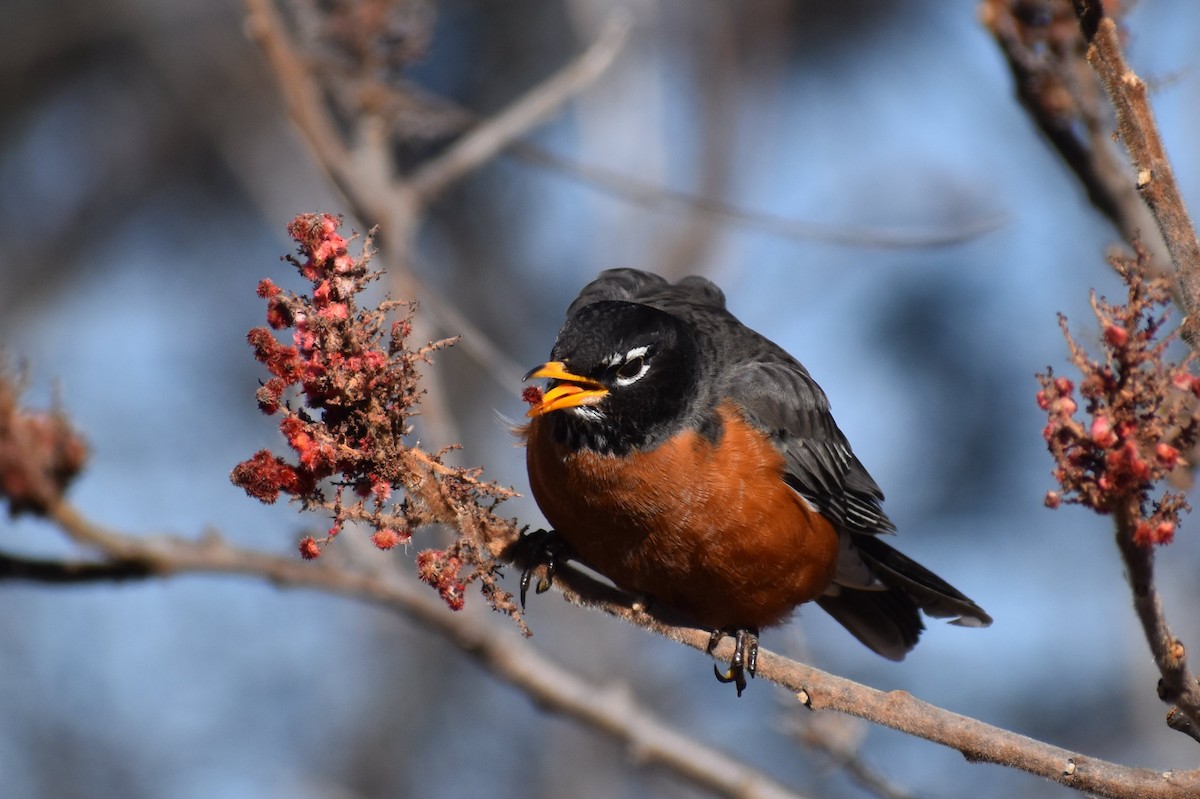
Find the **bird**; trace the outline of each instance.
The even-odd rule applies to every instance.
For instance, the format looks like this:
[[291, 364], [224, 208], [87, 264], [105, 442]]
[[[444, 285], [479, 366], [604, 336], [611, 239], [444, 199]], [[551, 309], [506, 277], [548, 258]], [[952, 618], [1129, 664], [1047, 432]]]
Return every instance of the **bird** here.
[[734, 653], [724, 673], [714, 665], [718, 680], [735, 683], [739, 697], [756, 670], [760, 630], [785, 623], [799, 606], [813, 601], [869, 649], [890, 660], [901, 660], [915, 646], [924, 627], [920, 614], [962, 626], [987, 627], [993, 619], [970, 598], [884, 541], [897, 529], [882, 509], [883, 494], [834, 420], [826, 394], [796, 358], [740, 321], [726, 307], [724, 292], [708, 279], [692, 275], [673, 283], [651, 272], [626, 268], [605, 270], [572, 301], [547, 361], [528, 371], [524, 380], [547, 379], [545, 392], [527, 393], [529, 422], [522, 428], [531, 493], [550, 526], [521, 579], [522, 604], [535, 568], [547, 565], [536, 592], [547, 590], [561, 556], [585, 564], [625, 591], [676, 611], [710, 633], [709, 652], [726, 636], [734, 637]]

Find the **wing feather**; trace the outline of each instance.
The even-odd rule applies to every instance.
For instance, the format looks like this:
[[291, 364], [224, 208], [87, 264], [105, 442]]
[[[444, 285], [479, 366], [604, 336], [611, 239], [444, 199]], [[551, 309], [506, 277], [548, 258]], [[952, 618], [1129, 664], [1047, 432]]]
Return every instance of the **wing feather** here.
[[798, 362], [763, 338], [764, 352], [743, 362], [724, 392], [741, 406], [750, 420], [771, 435], [785, 458], [786, 468], [785, 481], [810, 503], [837, 525], [851, 532], [874, 534], [892, 532], [895, 528], [882, 509], [883, 493], [857, 457], [830, 414], [828, 400], [821, 389]]

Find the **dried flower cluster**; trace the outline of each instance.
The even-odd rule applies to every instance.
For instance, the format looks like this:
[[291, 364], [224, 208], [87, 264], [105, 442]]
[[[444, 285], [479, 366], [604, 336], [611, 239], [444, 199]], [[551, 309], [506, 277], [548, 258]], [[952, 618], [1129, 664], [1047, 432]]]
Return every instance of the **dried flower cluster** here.
[[[409, 419], [421, 394], [417, 365], [454, 340], [444, 340], [410, 350], [412, 305], [389, 301], [373, 309], [359, 309], [354, 298], [380, 273], [368, 271], [372, 253], [368, 236], [358, 257], [349, 254], [349, 242], [338, 233], [339, 217], [311, 214], [298, 216], [288, 227], [301, 256], [286, 258], [313, 287], [311, 296], [288, 293], [269, 280], [260, 281], [257, 294], [267, 300], [267, 322], [273, 330], [293, 330], [290, 343], [280, 342], [270, 328], [251, 329], [247, 339], [271, 377], [257, 392], [258, 405], [265, 414], [282, 416], [279, 427], [293, 454], [288, 459], [263, 449], [234, 468], [230, 478], [251, 496], [269, 504], [285, 493], [305, 509], [326, 511], [333, 517], [325, 535], [305, 537], [298, 546], [302, 557], [313, 560], [352, 521], [373, 529], [372, 542], [384, 551], [409, 542], [416, 527], [442, 522], [463, 533], [448, 549], [423, 551], [418, 557], [418, 573], [455, 609], [462, 607], [466, 585], [477, 578], [496, 608], [515, 613], [511, 597], [496, 586], [497, 561], [504, 540], [515, 537], [511, 524], [497, 519], [490, 510], [513, 492], [479, 479], [479, 471], [445, 465], [440, 456], [408, 445]], [[404, 317], [387, 325], [388, 312], [404, 307]]]
[[1084, 505], [1104, 514], [1126, 509], [1135, 523], [1134, 542], [1144, 546], [1169, 544], [1177, 528], [1180, 513], [1189, 508], [1181, 494], [1168, 491], [1152, 500], [1153, 485], [1184, 462], [1182, 454], [1192, 450], [1200, 433], [1200, 379], [1190, 374], [1186, 363], [1169, 363], [1163, 358], [1172, 336], [1160, 336], [1168, 314], [1170, 287], [1166, 280], [1145, 278], [1146, 255], [1139, 252], [1137, 258], [1114, 258], [1113, 262], [1129, 288], [1128, 304], [1115, 305], [1093, 295], [1092, 306], [1102, 328], [1103, 360], [1093, 359], [1071, 335], [1064, 316], [1059, 319], [1070, 350], [1070, 359], [1082, 374], [1077, 393], [1086, 406], [1087, 421], [1078, 421], [1075, 383], [1048, 370], [1038, 376], [1041, 386], [1036, 402], [1049, 415], [1044, 435], [1056, 463], [1054, 475], [1062, 490], [1047, 492], [1046, 505], [1057, 508], [1063, 502]]
[[7, 500], [10, 514], [14, 516], [23, 512], [42, 515], [47, 512], [51, 504], [59, 499], [86, 462], [88, 452], [86, 444], [59, 410], [32, 411], [20, 408], [21, 381], [9, 373], [4, 364], [0, 362], [0, 497]]

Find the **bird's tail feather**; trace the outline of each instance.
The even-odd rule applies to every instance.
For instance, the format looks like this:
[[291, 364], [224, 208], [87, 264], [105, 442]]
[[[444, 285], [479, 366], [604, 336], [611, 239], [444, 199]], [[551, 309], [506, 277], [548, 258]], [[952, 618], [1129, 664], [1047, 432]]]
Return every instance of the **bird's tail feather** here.
[[865, 645], [884, 657], [900, 661], [915, 645], [924, 627], [919, 611], [931, 617], [951, 619], [950, 623], [963, 626], [984, 627], [992, 624], [992, 618], [972, 600], [930, 571], [874, 536], [854, 535], [853, 548], [883, 585], [877, 588], [860, 588], [840, 586], [833, 592], [817, 599], [817, 603]]

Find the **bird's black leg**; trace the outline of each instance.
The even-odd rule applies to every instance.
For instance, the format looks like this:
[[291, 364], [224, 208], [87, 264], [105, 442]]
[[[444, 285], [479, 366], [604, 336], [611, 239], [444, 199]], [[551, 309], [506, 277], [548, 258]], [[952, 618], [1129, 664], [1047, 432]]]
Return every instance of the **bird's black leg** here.
[[[739, 697], [747, 686], [746, 674], [754, 678], [757, 668], [758, 642], [758, 628], [738, 628], [732, 632], [735, 639], [735, 650], [728, 669], [723, 675], [714, 663], [714, 672], [718, 680], [723, 683], [734, 683]], [[732, 633], [725, 629], [716, 629], [712, 633], [706, 650], [711, 653], [722, 638]]]
[[524, 609], [528, 589], [536, 569], [541, 565], [545, 565], [545, 574], [539, 579], [535, 588], [535, 593], [540, 594], [549, 590], [552, 586], [559, 559], [567, 557], [566, 545], [554, 531], [538, 530], [523, 537], [522, 543], [529, 547], [527, 563], [520, 580], [519, 594], [521, 605]]

